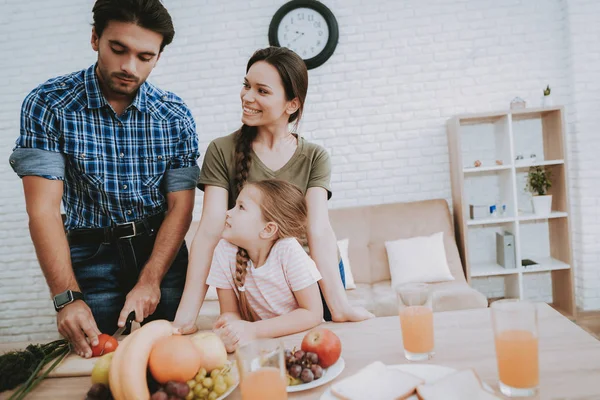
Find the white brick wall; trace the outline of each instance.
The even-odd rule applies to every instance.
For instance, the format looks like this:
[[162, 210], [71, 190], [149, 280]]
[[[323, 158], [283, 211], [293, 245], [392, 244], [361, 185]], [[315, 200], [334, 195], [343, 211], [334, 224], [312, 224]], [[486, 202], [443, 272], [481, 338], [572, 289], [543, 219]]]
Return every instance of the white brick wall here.
[[[332, 154], [334, 195], [329, 206], [336, 207], [438, 198], [451, 199], [445, 121], [456, 113], [505, 109], [514, 96], [525, 98], [530, 106], [539, 105], [541, 89], [551, 83], [556, 103], [568, 105], [573, 187], [574, 229], [577, 253], [578, 304], [588, 309], [600, 308], [600, 250], [593, 248], [600, 238], [599, 191], [593, 184], [599, 141], [597, 131], [599, 113], [591, 105], [598, 106], [599, 36], [600, 5], [592, 0], [424, 0], [324, 0], [337, 16], [340, 27], [340, 42], [333, 57], [323, 66], [310, 72], [308, 103], [301, 131], [307, 138], [325, 146]], [[55, 335], [54, 315], [29, 237], [21, 185], [6, 161], [18, 133], [20, 104], [28, 91], [48, 78], [85, 68], [96, 60], [89, 44], [92, 0], [6, 0], [0, 3], [0, 162], [0, 178], [4, 184], [0, 197], [0, 340], [32, 340]], [[168, 47], [151, 77], [152, 82], [183, 97], [195, 113], [202, 150], [213, 138], [231, 132], [240, 125], [239, 91], [247, 59], [254, 50], [268, 45], [267, 35], [269, 20], [284, 0], [225, 1], [209, 0], [164, 0], [174, 18], [176, 34], [174, 43]], [[198, 193], [195, 217], [200, 215], [201, 197]], [[16, 294], [26, 291], [28, 299], [18, 302]]]
[[576, 282], [578, 294], [577, 298], [579, 306], [585, 309], [600, 309], [600, 232], [600, 191], [598, 184], [600, 176], [599, 162], [600, 138], [599, 132], [600, 122], [600, 43], [597, 39], [600, 35], [600, 3], [594, 0], [569, 0], [567, 9], [570, 55], [568, 73], [570, 77], [571, 97], [569, 120], [571, 166], [570, 170], [572, 183], [571, 204], [574, 217], [573, 234], [575, 244]]

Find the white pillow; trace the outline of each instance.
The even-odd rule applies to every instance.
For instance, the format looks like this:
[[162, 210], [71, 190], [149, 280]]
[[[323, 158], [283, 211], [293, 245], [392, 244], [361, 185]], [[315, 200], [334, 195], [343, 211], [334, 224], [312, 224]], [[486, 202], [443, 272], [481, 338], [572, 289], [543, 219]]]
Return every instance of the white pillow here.
[[343, 239], [338, 241], [337, 240], [337, 244], [339, 249], [343, 264], [345, 277], [346, 290], [356, 289], [356, 285], [353, 277], [348, 254], [349, 239]]
[[218, 296], [216, 290], [216, 288], [212, 286], [209, 286], [209, 288], [206, 294], [205, 299], [206, 300], [218, 300]]
[[443, 232], [439, 232], [429, 236], [416, 237], [385, 242], [391, 274], [392, 286], [394, 289], [399, 285], [407, 283], [424, 282], [429, 282], [452, 281], [454, 278], [451, 273], [447, 262], [443, 240]]

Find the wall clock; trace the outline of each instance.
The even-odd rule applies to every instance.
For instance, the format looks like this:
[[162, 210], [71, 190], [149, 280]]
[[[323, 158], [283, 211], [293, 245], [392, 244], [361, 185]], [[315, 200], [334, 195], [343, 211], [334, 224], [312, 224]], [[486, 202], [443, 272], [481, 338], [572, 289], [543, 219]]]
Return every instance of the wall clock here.
[[274, 14], [269, 27], [269, 42], [271, 46], [287, 47], [302, 57], [306, 64], [308, 69], [316, 68], [326, 62], [334, 52], [339, 38], [339, 33], [337, 21], [330, 9], [318, 1], [314, 0], [294, 0], [285, 4]]

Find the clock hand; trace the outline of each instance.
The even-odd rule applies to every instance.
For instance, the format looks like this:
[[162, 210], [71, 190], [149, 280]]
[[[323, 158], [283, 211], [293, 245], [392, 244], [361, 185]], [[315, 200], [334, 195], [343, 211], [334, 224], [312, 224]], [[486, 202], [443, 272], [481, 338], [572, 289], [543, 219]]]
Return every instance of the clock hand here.
[[304, 34], [305, 33], [296, 31], [296, 33], [300, 33], [300, 35], [299, 35], [293, 39], [290, 43], [290, 44], [295, 42], [298, 39], [304, 35]]

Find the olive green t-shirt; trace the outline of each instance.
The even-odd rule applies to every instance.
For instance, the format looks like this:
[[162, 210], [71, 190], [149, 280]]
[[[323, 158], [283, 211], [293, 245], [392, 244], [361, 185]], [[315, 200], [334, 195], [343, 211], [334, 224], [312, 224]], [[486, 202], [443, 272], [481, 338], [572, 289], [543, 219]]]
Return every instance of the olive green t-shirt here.
[[[331, 166], [329, 154], [320, 146], [309, 142], [298, 136], [298, 146], [290, 159], [280, 170], [274, 171], [263, 164], [256, 154], [251, 149], [251, 160], [248, 178], [248, 182], [254, 182], [269, 179], [280, 179], [298, 186], [304, 194], [310, 187], [321, 187], [327, 190], [329, 200], [331, 196], [330, 182], [331, 176]], [[210, 185], [224, 188], [229, 191], [228, 209], [232, 208], [238, 195], [237, 188], [235, 184], [235, 139], [237, 132], [218, 138], [211, 142], [205, 154], [197, 187], [203, 191], [206, 185]]]

